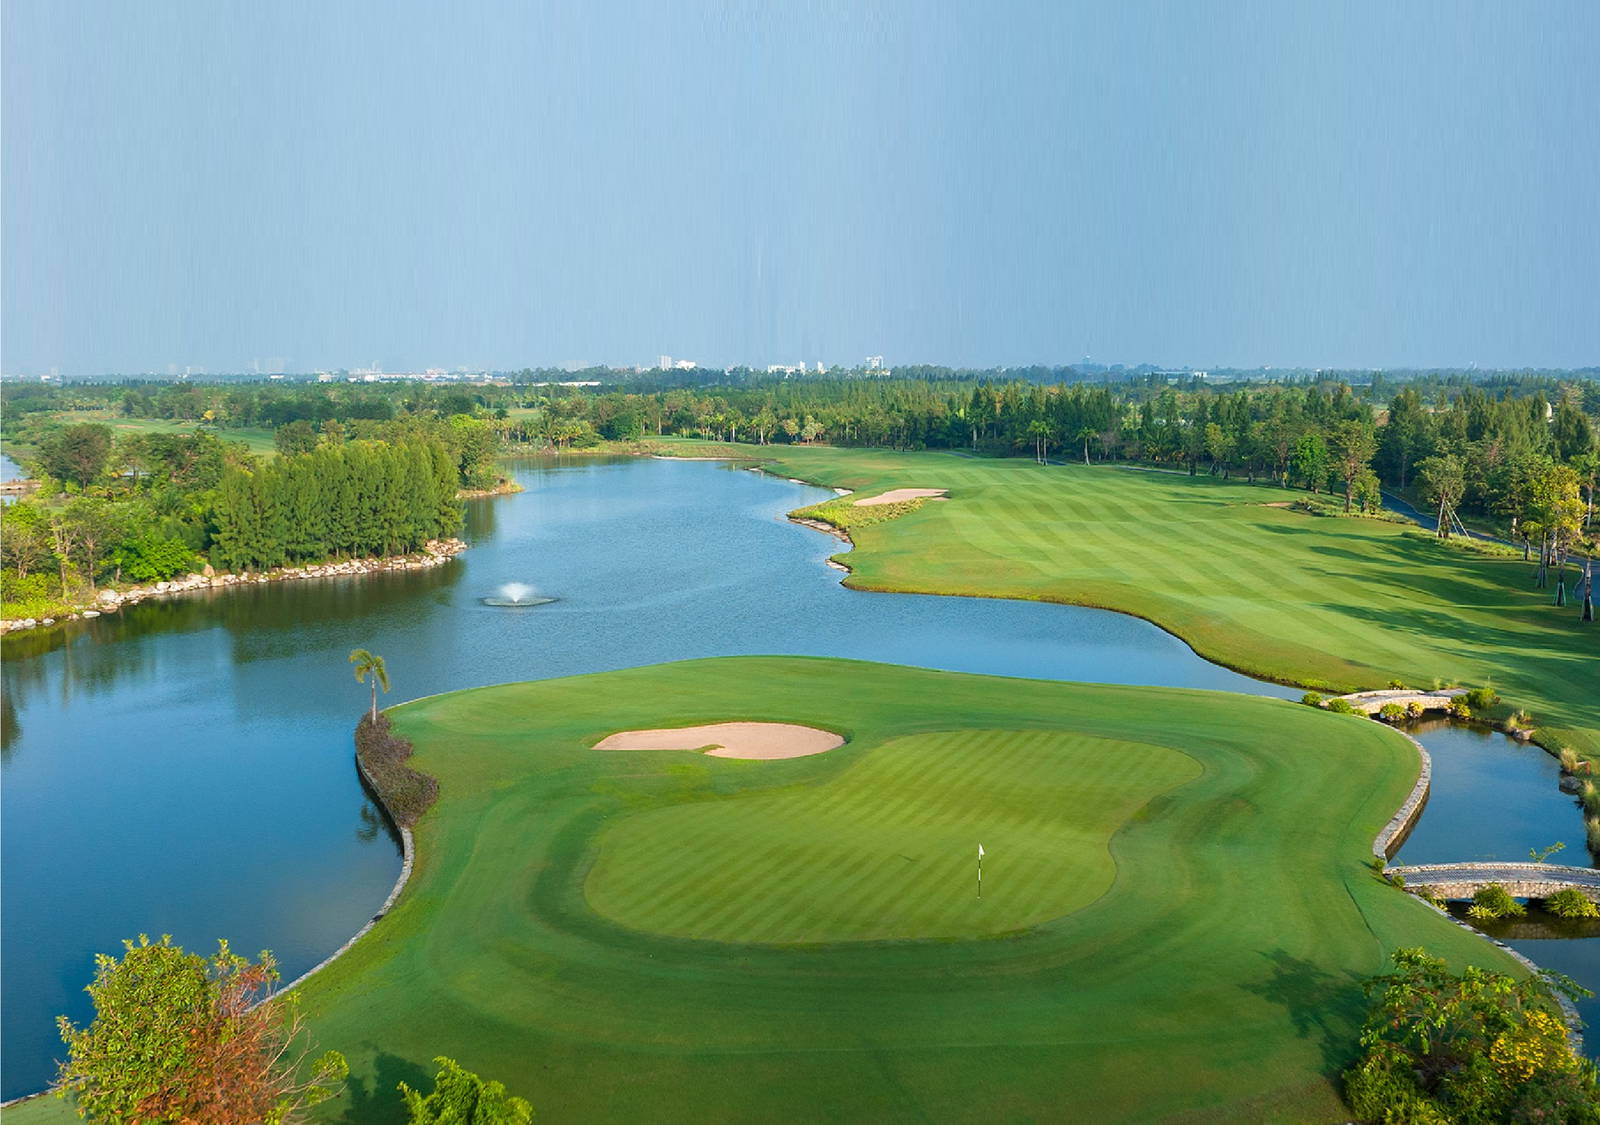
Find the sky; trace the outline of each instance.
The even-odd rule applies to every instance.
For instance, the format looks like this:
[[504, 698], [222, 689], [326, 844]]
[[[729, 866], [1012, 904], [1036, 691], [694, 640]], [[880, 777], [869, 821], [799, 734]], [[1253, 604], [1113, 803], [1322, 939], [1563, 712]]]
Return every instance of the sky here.
[[0, 365], [5, 374], [339, 369], [653, 364], [662, 353], [712, 366], [808, 362], [978, 365], [1091, 362], [1203, 367], [1558, 367], [1600, 364], [1600, 3], [1384, 2], [615, 4], [4, 0], [0, 28]]

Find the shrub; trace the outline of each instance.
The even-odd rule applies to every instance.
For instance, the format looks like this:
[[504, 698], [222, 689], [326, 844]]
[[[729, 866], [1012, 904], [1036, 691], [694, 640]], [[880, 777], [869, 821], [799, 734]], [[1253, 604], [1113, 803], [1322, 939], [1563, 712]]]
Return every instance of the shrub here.
[[1561, 768], [1565, 772], [1569, 774], [1587, 774], [1591, 771], [1589, 762], [1579, 757], [1576, 751], [1569, 747], [1561, 747], [1558, 756]]
[[1403, 873], [1393, 872], [1386, 875], [1385, 878], [1389, 885], [1398, 889], [1405, 889], [1406, 883]]
[[1600, 907], [1576, 888], [1567, 888], [1547, 897], [1544, 901], [1545, 908], [1551, 913], [1562, 918], [1591, 918], [1600, 917]]
[[1585, 811], [1592, 814], [1600, 812], [1600, 786], [1597, 786], [1593, 780], [1585, 780], [1580, 790], [1579, 798]]
[[1592, 852], [1600, 854], [1600, 815], [1590, 814], [1585, 817], [1586, 838], [1588, 846]]
[[1470, 967], [1457, 976], [1443, 961], [1415, 948], [1394, 951], [1395, 971], [1367, 982], [1366, 991], [1374, 1000], [1360, 1037], [1362, 1056], [1344, 1074], [1345, 1094], [1357, 1119], [1389, 1125], [1447, 1125], [1452, 1122], [1534, 1121], [1592, 1124], [1600, 1091], [1594, 1065], [1572, 1052], [1563, 1022], [1551, 1011], [1550, 990], [1574, 999], [1587, 993], [1556, 973], [1517, 980], [1506, 974]]
[[70, 1057], [60, 1067], [57, 1096], [73, 1098], [78, 1112], [94, 1121], [203, 1122], [299, 1121], [302, 1110], [337, 1094], [348, 1071], [344, 1057], [334, 1050], [301, 1068], [306, 1053], [296, 996], [273, 996], [272, 988], [279, 976], [271, 956], [264, 953], [257, 964], [231, 953], [224, 941], [211, 959], [188, 953], [165, 937], [155, 944], [142, 934], [138, 943], [126, 942], [124, 957], [97, 956], [95, 980], [88, 988], [97, 1013], [87, 1028], [79, 1029], [63, 1016], [58, 1023]]
[[1474, 917], [1483, 917], [1494, 918], [1523, 916], [1526, 908], [1514, 899], [1503, 885], [1496, 883], [1491, 883], [1479, 889], [1473, 896], [1473, 911], [1482, 910], [1482, 914], [1474, 913]]
[[1447, 712], [1450, 717], [1459, 720], [1466, 720], [1471, 718], [1473, 713], [1471, 706], [1465, 701], [1465, 697], [1459, 696], [1451, 699], [1447, 706]]
[[1319, 692], [1311, 691], [1304, 694], [1300, 701], [1304, 705], [1314, 707], [1321, 707], [1324, 698]]
[[1425, 707], [1418, 701], [1414, 700], [1407, 703], [1405, 708], [1408, 718], [1414, 719], [1421, 718], [1425, 713]]
[[1397, 703], [1386, 703], [1379, 709], [1379, 715], [1383, 721], [1393, 724], [1404, 721], [1407, 717], [1407, 708]]
[[392, 733], [388, 716], [380, 713], [375, 724], [369, 714], [364, 714], [356, 729], [357, 757], [382, 804], [396, 823], [403, 828], [412, 828], [437, 798], [439, 785], [435, 778], [410, 768], [404, 762], [414, 752], [410, 742]]
[[1392, 679], [1387, 682], [1387, 688], [1394, 690], [1404, 690], [1407, 685], [1403, 682], [1397, 679]]
[[1485, 686], [1470, 690], [1463, 697], [1471, 709], [1475, 711], [1486, 711], [1500, 704], [1500, 696], [1490, 687]]
[[503, 1084], [497, 1081], [485, 1081], [475, 1074], [463, 1069], [454, 1060], [441, 1056], [434, 1060], [441, 1068], [435, 1078], [433, 1091], [425, 1096], [402, 1081], [399, 1085], [408, 1113], [408, 1125], [530, 1125], [533, 1118], [532, 1106], [524, 1099], [508, 1094]]
[[1351, 714], [1355, 712], [1355, 709], [1348, 700], [1341, 698], [1335, 698], [1328, 701], [1326, 705], [1327, 710], [1335, 713], [1344, 714]]

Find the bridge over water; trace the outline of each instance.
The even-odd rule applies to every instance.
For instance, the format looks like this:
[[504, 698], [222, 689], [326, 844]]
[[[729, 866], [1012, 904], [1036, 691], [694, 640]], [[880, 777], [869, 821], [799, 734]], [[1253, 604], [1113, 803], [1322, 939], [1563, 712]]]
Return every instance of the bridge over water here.
[[1448, 900], [1470, 900], [1477, 890], [1491, 884], [1501, 884], [1513, 897], [1541, 899], [1564, 889], [1578, 889], [1593, 900], [1600, 902], [1600, 869], [1530, 862], [1471, 862], [1463, 863], [1388, 866], [1385, 873], [1403, 875], [1407, 889], [1427, 889], [1435, 895]]

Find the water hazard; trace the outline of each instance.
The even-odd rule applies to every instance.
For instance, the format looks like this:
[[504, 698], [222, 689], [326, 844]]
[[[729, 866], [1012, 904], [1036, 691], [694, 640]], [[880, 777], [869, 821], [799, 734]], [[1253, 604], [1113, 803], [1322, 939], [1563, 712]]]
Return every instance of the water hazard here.
[[[0, 730], [4, 855], [0, 1097], [38, 1090], [52, 1077], [57, 1013], [85, 1019], [93, 955], [143, 931], [204, 951], [226, 936], [237, 950], [273, 949], [288, 978], [315, 963], [361, 926], [384, 899], [399, 869], [399, 857], [354, 776], [349, 732], [368, 695], [345, 659], [354, 646], [385, 655], [397, 700], [477, 685], [714, 655], [785, 653], [841, 656], [1002, 675], [1203, 688], [1298, 697], [1297, 691], [1252, 680], [1200, 660], [1186, 645], [1144, 621], [1112, 613], [1026, 602], [850, 592], [823, 563], [838, 541], [782, 520], [783, 512], [829, 495], [826, 491], [718, 464], [629, 459], [516, 465], [525, 493], [469, 503], [467, 554], [439, 569], [259, 586], [148, 603], [48, 634], [20, 635], [5, 642]], [[1484, 806], [1465, 784], [1457, 807], [1453, 750], [1437, 744], [1435, 798], [1402, 855], [1408, 861], [1520, 856], [1560, 838], [1581, 849], [1582, 821], [1550, 777], [1531, 784], [1541, 802], [1508, 830], [1499, 820], [1511, 800], [1501, 777]], [[487, 605], [513, 583], [555, 602], [521, 609]], [[1594, 941], [1581, 941], [1584, 974], [1600, 979]], [[1545, 769], [1537, 751], [1505, 776]]]

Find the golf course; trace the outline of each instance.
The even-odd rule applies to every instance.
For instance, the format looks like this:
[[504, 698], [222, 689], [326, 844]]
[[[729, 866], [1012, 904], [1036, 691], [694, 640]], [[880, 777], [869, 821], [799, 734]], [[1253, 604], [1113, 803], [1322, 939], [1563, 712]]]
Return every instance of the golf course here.
[[[1419, 943], [1454, 961], [1510, 968], [1509, 958], [1378, 879], [1367, 864], [1374, 835], [1409, 792], [1419, 768], [1415, 748], [1382, 725], [1272, 700], [1202, 692], [989, 678], [816, 658], [759, 657], [709, 660], [455, 692], [391, 708], [395, 729], [415, 744], [414, 766], [439, 778], [441, 798], [416, 827], [416, 868], [396, 908], [364, 939], [301, 988], [316, 1043], [345, 1051], [353, 1068], [348, 1094], [320, 1111], [331, 1122], [403, 1121], [394, 1083], [424, 1081], [434, 1055], [448, 1055], [533, 1100], [541, 1121], [755, 1121], [782, 1105], [790, 1117], [895, 1121], [1345, 1121], [1335, 1077], [1352, 1056], [1364, 1006], [1358, 978], [1382, 970], [1389, 949]], [[692, 750], [598, 751], [595, 744], [618, 731], [732, 721], [801, 724], [844, 736], [842, 747], [790, 760], [737, 761]], [[45, 1099], [14, 1110], [18, 1124], [69, 1117], [63, 1104]], [[985, 847], [982, 899], [975, 884], [978, 845]]]
[[1534, 565], [1515, 558], [1489, 558], [1443, 543], [1413, 526], [1369, 519], [1316, 517], [1287, 507], [1300, 493], [1176, 473], [1076, 464], [1041, 466], [1025, 460], [795, 446], [776, 454], [751, 447], [752, 456], [776, 456], [772, 471], [868, 496], [905, 487], [948, 489], [949, 500], [930, 501], [895, 519], [851, 522], [850, 585], [861, 589], [1047, 600], [1113, 609], [1147, 618], [1181, 637], [1207, 658], [1261, 678], [1340, 691], [1381, 687], [1393, 678], [1423, 688], [1439, 682], [1494, 686], [1510, 703], [1531, 711], [1542, 741], [1600, 755], [1600, 629], [1579, 623], [1576, 606], [1552, 606], [1552, 592], [1533, 587]]
[[[783, 1104], [817, 1120], [1343, 1120], [1333, 1077], [1350, 1056], [1363, 1006], [1358, 984], [1396, 945], [1423, 944], [1455, 960], [1507, 966], [1495, 949], [1377, 879], [1366, 864], [1373, 836], [1408, 792], [1419, 768], [1413, 746], [1377, 724], [1275, 701], [1193, 692], [1004, 680], [821, 659], [737, 657], [466, 691], [404, 704], [389, 713], [443, 794], [417, 828], [417, 868], [397, 908], [364, 940], [303, 988], [317, 1042], [347, 1051], [353, 1092], [328, 1114], [353, 1123], [394, 1119], [393, 1082], [417, 1077], [438, 1053], [505, 1080], [549, 1121], [750, 1121]], [[731, 761], [691, 751], [597, 751], [591, 747], [615, 731], [733, 720], [806, 724], [846, 736], [840, 749], [786, 761]], [[974, 885], [978, 845], [986, 847], [983, 898]]]

